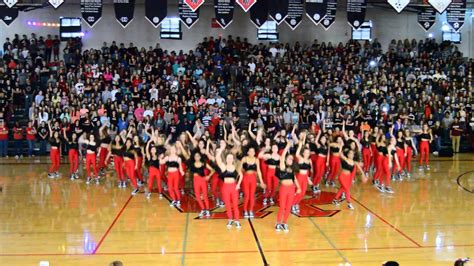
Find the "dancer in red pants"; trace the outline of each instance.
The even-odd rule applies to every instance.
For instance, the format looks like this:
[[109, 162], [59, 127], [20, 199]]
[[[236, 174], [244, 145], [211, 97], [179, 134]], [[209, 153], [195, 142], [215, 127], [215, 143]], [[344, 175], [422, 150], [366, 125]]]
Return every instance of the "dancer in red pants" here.
[[402, 132], [401, 130], [397, 132], [396, 143], [396, 156], [398, 160], [400, 167], [401, 168], [397, 171], [397, 167], [392, 167], [392, 172], [394, 175], [394, 180], [402, 180], [403, 171], [405, 163], [405, 160], [407, 152], [407, 148], [404, 137], [403, 136], [403, 130]]
[[146, 156], [146, 160], [148, 167], [148, 184], [146, 197], [149, 199], [151, 198], [153, 187], [155, 180], [158, 188], [159, 198], [162, 199], [162, 195], [163, 191], [161, 183], [162, 179], [160, 168], [161, 164], [160, 163], [160, 154], [159, 154], [156, 146], [154, 146], [154, 143], [151, 139], [147, 144], [145, 151]]
[[424, 169], [426, 170], [430, 170], [429, 165], [429, 157], [430, 149], [429, 145], [433, 140], [433, 136], [431, 130], [428, 125], [427, 123], [423, 124], [423, 128], [421, 133], [420, 136], [420, 143], [419, 147], [420, 155], [419, 166], [420, 170], [423, 170], [423, 162], [424, 164]]
[[108, 165], [108, 159], [107, 161], [109, 151], [109, 147], [111, 142], [111, 138], [108, 134], [108, 128], [109, 127], [105, 126], [99, 130], [100, 134], [100, 145], [98, 155], [99, 153], [99, 162], [98, 166], [101, 177], [105, 174], [105, 170]]
[[114, 139], [110, 145], [109, 144], [109, 149], [107, 153], [107, 157], [105, 161], [110, 161], [110, 157], [113, 156], [114, 167], [118, 181], [118, 187], [121, 188], [125, 188], [126, 186], [126, 179], [125, 175], [124, 164], [123, 151], [124, 147], [122, 139], [120, 135], [116, 135]]
[[363, 133], [363, 137], [360, 142], [362, 149], [363, 169], [365, 173], [365, 175], [368, 175], [372, 161], [373, 153], [371, 146], [370, 135], [369, 131], [364, 131]]
[[[133, 147], [133, 142], [131, 138], [127, 138], [125, 142], [123, 154], [125, 172], [126, 174], [129, 178], [132, 184], [134, 190], [132, 192], [133, 197], [135, 195], [139, 192], [139, 188], [137, 182], [135, 174], [137, 169], [138, 163], [136, 152], [134, 148]], [[126, 184], [123, 186], [126, 187]]]
[[79, 160], [79, 154], [78, 152], [79, 146], [77, 134], [73, 132], [70, 138], [67, 135], [66, 130], [63, 130], [63, 137], [67, 144], [68, 148], [68, 155], [70, 167], [70, 180], [74, 180], [79, 178], [78, 174]]
[[244, 213], [244, 218], [254, 218], [255, 195], [257, 186], [257, 177], [261, 186], [264, 190], [266, 187], [262, 179], [262, 174], [260, 166], [259, 160], [256, 156], [256, 151], [255, 147], [248, 147], [244, 153], [246, 156], [242, 158], [241, 162], [242, 166], [242, 170], [240, 173], [240, 178], [237, 187], [241, 187], [244, 193], [243, 205]]
[[170, 155], [164, 157], [163, 162], [167, 166], [168, 188], [170, 196], [172, 200], [170, 206], [181, 206], [181, 194], [179, 190], [179, 181], [181, 177], [184, 173], [182, 166], [182, 162], [181, 158], [177, 155], [177, 148], [175, 145], [171, 145], [168, 150]]
[[409, 130], [405, 129], [404, 133], [404, 137], [405, 143], [407, 149], [406, 154], [404, 168], [407, 178], [411, 178], [411, 173], [412, 167], [411, 167], [413, 155], [418, 153], [417, 150], [416, 146], [415, 146]]
[[330, 185], [334, 187], [335, 185], [335, 178], [337, 175], [340, 169], [341, 162], [339, 157], [341, 148], [341, 142], [343, 145], [343, 141], [342, 137], [338, 136], [337, 136], [334, 142], [329, 143], [330, 155], [327, 162], [329, 165], [329, 171], [328, 176], [326, 182], [326, 186]]
[[279, 208], [277, 216], [276, 231], [284, 230], [285, 232], [289, 232], [289, 228], [287, 223], [290, 212], [290, 209], [294, 202], [295, 193], [298, 194], [302, 193], [301, 189], [298, 183], [295, 178], [294, 159], [293, 155], [287, 153], [292, 145], [290, 141], [288, 141], [286, 146], [283, 151], [279, 165], [279, 170], [278, 177], [280, 181], [279, 200]]
[[278, 164], [279, 166], [280, 157], [278, 145], [276, 143], [271, 145], [271, 153], [265, 152], [260, 155], [259, 159], [265, 160], [267, 166], [265, 180], [266, 187], [263, 201], [263, 205], [267, 205], [268, 202], [271, 206], [275, 203], [275, 199], [276, 193], [278, 186], [278, 179], [276, 175], [277, 169]]
[[377, 186], [377, 188], [380, 192], [393, 194], [395, 192], [390, 188], [391, 173], [390, 169], [394, 164], [397, 168], [397, 170], [400, 170], [400, 166], [396, 154], [396, 138], [391, 138], [388, 146], [380, 145], [380, 149], [381, 153], [379, 155], [379, 159], [380, 171], [376, 170], [379, 172], [379, 178], [380, 182]]
[[239, 170], [236, 165], [235, 156], [231, 153], [227, 153], [225, 156], [225, 161], [223, 161], [223, 157], [226, 146], [225, 141], [220, 141], [219, 147], [216, 151], [215, 157], [215, 161], [219, 169], [220, 173], [219, 177], [223, 180], [222, 189], [221, 188], [222, 197], [224, 201], [226, 209], [226, 213], [228, 218], [227, 228], [230, 229], [234, 224], [238, 230], [241, 226], [239, 219], [238, 197], [239, 191], [239, 187], [237, 186], [239, 174]]
[[341, 186], [337, 192], [334, 201], [333, 199], [333, 204], [338, 205], [342, 201], [341, 197], [344, 192], [345, 196], [345, 200], [347, 201], [349, 209], [353, 210], [354, 208], [351, 202], [350, 189], [352, 185], [353, 178], [357, 169], [362, 173], [363, 179], [364, 184], [367, 180], [365, 173], [360, 164], [355, 161], [355, 151], [351, 149], [347, 150], [347, 158], [342, 152], [342, 146], [341, 148], [340, 156], [341, 160], [341, 172], [339, 175], [339, 181]]
[[372, 172], [374, 172], [375, 173], [377, 161], [377, 157], [379, 153], [377, 149], [377, 138], [379, 135], [379, 129], [376, 125], [370, 134], [370, 147], [372, 152], [372, 156], [370, 166], [372, 168]]
[[385, 134], [384, 136], [383, 132], [377, 135], [376, 140], [376, 150], [377, 148], [376, 157], [374, 154], [375, 160], [375, 171], [373, 177], [373, 184], [378, 188], [380, 184], [380, 178], [384, 173], [384, 169], [382, 169], [382, 162], [384, 161], [384, 157], [387, 152], [386, 150], [387, 148]]
[[137, 163], [137, 169], [135, 174], [137, 178], [137, 182], [139, 186], [143, 186], [144, 185], [143, 172], [143, 162], [144, 164], [143, 155], [144, 155], [143, 146], [137, 134], [133, 138], [133, 146], [135, 150], [137, 158], [136, 157]]
[[301, 189], [301, 192], [295, 195], [294, 200], [291, 211], [294, 213], [299, 213], [300, 209], [299, 203], [303, 200], [306, 194], [307, 186], [312, 184], [310, 177], [310, 173], [313, 168], [313, 166], [310, 155], [311, 157], [310, 149], [305, 146], [306, 142], [306, 133], [302, 133], [301, 136], [296, 153], [296, 157], [298, 162], [298, 170], [296, 176], [296, 181]]
[[96, 184], [100, 184], [97, 165], [97, 157], [96, 155], [98, 144], [96, 141], [95, 136], [94, 134], [86, 134], [84, 139], [83, 139], [82, 143], [86, 145], [86, 166], [85, 164], [87, 176], [86, 183], [86, 184], [90, 184], [93, 178], [94, 179], [95, 179]]
[[206, 160], [205, 155], [202, 154], [200, 150], [196, 149], [191, 153], [190, 159], [188, 161], [189, 168], [192, 175], [193, 179], [194, 192], [196, 200], [201, 209], [199, 217], [210, 217], [210, 206], [208, 196], [208, 182], [213, 175], [214, 174], [214, 170], [211, 166], [207, 164]]
[[51, 165], [49, 169], [48, 177], [51, 178], [59, 177], [60, 159], [60, 154], [61, 140], [60, 135], [58, 131], [53, 131], [51, 127], [51, 123], [49, 121], [48, 124], [50, 135], [50, 146], [51, 144], [50, 155]]
[[313, 164], [313, 171], [314, 173], [312, 182], [313, 184], [313, 190], [312, 188], [313, 193], [321, 193], [320, 187], [320, 183], [323, 177], [326, 173], [328, 162], [327, 157], [329, 156], [328, 153], [327, 138], [322, 131], [319, 131], [314, 143], [317, 148], [316, 152], [317, 152], [316, 164]]

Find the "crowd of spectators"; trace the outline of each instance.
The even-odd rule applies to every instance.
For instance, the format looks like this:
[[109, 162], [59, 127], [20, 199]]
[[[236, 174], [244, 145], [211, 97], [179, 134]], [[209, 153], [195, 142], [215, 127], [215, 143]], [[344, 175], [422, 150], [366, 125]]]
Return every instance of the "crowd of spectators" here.
[[[360, 126], [389, 128], [393, 124], [396, 131], [406, 127], [416, 132], [424, 122], [431, 126], [435, 139], [434, 150], [439, 152], [442, 144], [453, 139], [454, 150], [459, 151], [459, 138], [471, 141], [474, 122], [472, 112], [473, 60], [464, 58], [455, 45], [447, 42], [437, 43], [434, 39], [393, 41], [385, 48], [376, 40], [361, 43], [353, 40], [337, 44], [315, 41], [311, 44], [260, 43], [255, 45], [242, 38], [229, 36], [225, 38], [204, 38], [195, 49], [187, 52], [166, 51], [159, 46], [140, 49], [133, 44], [104, 43], [100, 48], [83, 50], [81, 39], [70, 40], [65, 44], [50, 36], [43, 38], [32, 34], [30, 38], [15, 36], [12, 40], [7, 39], [3, 46], [3, 57], [0, 63], [0, 156], [6, 156], [8, 143], [15, 143], [14, 156], [34, 155], [35, 146], [41, 155], [46, 155], [49, 132], [47, 123], [51, 122], [54, 131], [64, 127], [70, 132], [96, 132], [103, 125], [109, 125], [111, 135], [131, 126], [137, 127], [140, 133], [149, 124], [174, 137], [185, 130], [194, 131], [196, 120], [200, 120], [216, 140], [222, 137], [222, 126], [233, 122], [241, 128], [246, 126], [240, 106], [260, 126], [269, 133], [298, 124], [300, 128], [316, 128], [324, 126], [337, 132], [345, 121], [346, 128], [360, 132]], [[64, 46], [63, 60], [59, 60], [60, 46]], [[25, 139], [28, 143], [28, 151], [22, 151]], [[18, 112], [27, 119], [19, 120]]]

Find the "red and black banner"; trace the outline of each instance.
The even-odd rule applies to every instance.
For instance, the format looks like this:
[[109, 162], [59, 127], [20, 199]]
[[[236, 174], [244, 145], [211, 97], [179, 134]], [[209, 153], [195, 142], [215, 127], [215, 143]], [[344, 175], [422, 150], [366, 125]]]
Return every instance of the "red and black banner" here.
[[218, 23], [220, 27], [224, 29], [233, 21], [233, 17], [235, 2], [235, 0], [214, 0], [216, 23]]
[[367, 0], [347, 0], [347, 16], [348, 22], [351, 27], [356, 30], [364, 23], [365, 19], [366, 10], [367, 4]]
[[252, 7], [250, 10], [250, 18], [253, 24], [258, 28], [259, 28], [267, 21], [268, 17], [268, 1], [273, 1], [271, 0], [258, 0]]
[[458, 32], [462, 27], [464, 25], [466, 9], [466, 0], [452, 0], [452, 2], [448, 8], [447, 9], [447, 22], [451, 27], [454, 31]]
[[184, 0], [179, 0], [178, 5], [178, 9], [180, 20], [185, 24], [187, 28], [191, 28], [199, 19], [199, 9], [195, 10], [197, 11], [192, 11], [190, 7], [186, 4], [185, 5]]
[[327, 13], [328, 4], [328, 0], [306, 0], [306, 15], [317, 25], [324, 19]]
[[145, 0], [145, 18], [156, 28], [160, 25], [167, 15], [167, 4], [168, 0]]
[[9, 27], [18, 16], [19, 12], [18, 8], [10, 8], [7, 6], [0, 6], [0, 19], [4, 22], [7, 27]]
[[288, 12], [288, 16], [286, 17], [285, 21], [289, 27], [293, 30], [297, 27], [298, 27], [302, 20], [304, 11], [304, 0], [289, 0]]
[[336, 17], [337, 5], [337, 0], [328, 0], [327, 7], [327, 11], [325, 16], [321, 23], [321, 24], [325, 30], [328, 30], [332, 25], [335, 21]]
[[272, 19], [279, 25], [285, 20], [288, 15], [289, 4], [289, 0], [271, 0], [271, 4], [269, 4], [269, 14]]
[[84, 21], [91, 27], [92, 27], [101, 19], [102, 15], [102, 0], [81, 0], [81, 14]]
[[436, 20], [436, 11], [434, 8], [430, 7], [421, 7], [418, 11], [418, 24], [426, 31], [427, 31], [435, 24]]
[[187, 4], [187, 5], [194, 13], [204, 2], [204, 0], [184, 0], [184, 3]]
[[122, 27], [127, 27], [129, 23], [133, 20], [134, 16], [134, 14], [135, 0], [114, 0], [114, 3], [115, 17]]
[[237, 0], [237, 2], [242, 8], [245, 12], [248, 12], [252, 6], [256, 3], [256, 0]]

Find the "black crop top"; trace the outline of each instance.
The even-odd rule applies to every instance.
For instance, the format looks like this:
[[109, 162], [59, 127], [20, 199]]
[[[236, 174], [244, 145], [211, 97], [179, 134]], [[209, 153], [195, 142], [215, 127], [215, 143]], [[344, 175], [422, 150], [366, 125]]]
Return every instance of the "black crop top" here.
[[67, 142], [68, 149], [71, 149], [78, 150], [78, 146], [79, 146], [77, 141], [75, 142]]
[[421, 139], [428, 140], [430, 140], [431, 139], [430, 134], [426, 133], [421, 133], [423, 134], [420, 134]]
[[193, 162], [190, 166], [190, 170], [191, 172], [200, 176], [203, 177], [205, 176], [205, 171], [206, 167], [204, 163], [201, 167], [196, 167], [194, 163]]
[[134, 153], [130, 150], [126, 150], [124, 151], [123, 152], [123, 157], [127, 157], [128, 158], [133, 159], [135, 158]]
[[160, 169], [160, 164], [159, 159], [155, 159], [151, 158], [152, 159], [148, 161], [148, 165], [151, 167], [156, 167], [154, 168]]
[[96, 152], [97, 148], [97, 143], [93, 145], [89, 144], [86, 146], [86, 150], [87, 150], [91, 151]]
[[308, 163], [301, 163], [298, 165], [300, 170], [309, 170], [311, 169], [311, 165]]
[[396, 147], [402, 149], [404, 149], [404, 146], [405, 144], [403, 140], [401, 141], [400, 141], [397, 139]]
[[156, 145], [157, 153], [160, 154], [164, 154], [166, 151], [165, 147], [162, 145], [158, 145], [157, 147]]
[[169, 161], [167, 162], [166, 163], [167, 167], [170, 168], [179, 168], [179, 163], [176, 161]]
[[278, 143], [277, 144], [277, 145], [280, 150], [285, 148], [286, 144], [285, 142], [280, 142]]
[[333, 153], [337, 153], [341, 150], [337, 147], [330, 147], [330, 151]]
[[285, 171], [279, 171], [278, 175], [277, 175], [279, 180], [281, 181], [286, 180], [290, 180], [294, 181], [295, 177], [294, 173], [293, 172], [292, 170], [291, 172]]
[[254, 164], [243, 163], [242, 168], [243, 166], [244, 171], [255, 171], [257, 170], [257, 166], [255, 162]]
[[407, 139], [405, 140], [406, 146], [407, 144], [410, 148], [412, 145], [412, 139]]
[[108, 136], [104, 137], [103, 140], [102, 138], [100, 142], [102, 143], [100, 144], [110, 144], [111, 140], [112, 139]]
[[365, 148], [370, 148], [370, 143], [371, 145], [370, 141], [363, 139], [360, 141], [362, 147]]
[[325, 146], [321, 145], [319, 149], [317, 151], [318, 154], [325, 156], [327, 156], [328, 150], [329, 149]]
[[266, 164], [268, 165], [277, 166], [279, 164], [279, 160], [276, 160], [272, 158], [271, 158], [267, 160], [266, 159]]
[[119, 148], [118, 149], [113, 147], [112, 146], [111, 151], [112, 155], [121, 156], [123, 156], [123, 150]]
[[222, 172], [219, 176], [221, 180], [224, 180], [226, 178], [230, 178], [237, 179], [238, 174], [237, 171], [233, 170], [235, 171], [231, 171], [225, 170], [227, 171]]
[[138, 157], [143, 157], [142, 152], [142, 150], [140, 146], [136, 147], [135, 145], [134, 149], [137, 154]]
[[383, 154], [384, 156], [388, 155], [388, 151], [387, 147], [385, 147], [381, 146], [377, 148], [378, 152]]
[[50, 142], [51, 147], [59, 148], [60, 146], [60, 141], [56, 141], [55, 139], [51, 139]]
[[355, 164], [353, 165], [351, 165], [344, 160], [341, 160], [341, 167], [344, 171], [345, 170], [352, 172], [354, 170], [355, 166]]
[[315, 153], [319, 152], [318, 151], [318, 149], [316, 145], [317, 144], [312, 143], [309, 143], [310, 152]]

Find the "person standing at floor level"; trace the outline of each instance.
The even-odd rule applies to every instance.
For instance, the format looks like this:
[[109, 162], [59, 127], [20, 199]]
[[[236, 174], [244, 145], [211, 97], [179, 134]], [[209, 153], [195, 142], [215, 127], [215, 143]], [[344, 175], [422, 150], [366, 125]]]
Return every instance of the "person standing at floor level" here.
[[59, 177], [60, 159], [60, 152], [61, 140], [59, 132], [51, 128], [51, 124], [52, 123], [48, 122], [49, 133], [50, 137], [50, 147], [51, 145], [50, 153], [51, 167], [50, 165], [48, 177], [51, 178]]
[[295, 193], [298, 194], [302, 193], [301, 189], [298, 182], [296, 181], [295, 176], [296, 170], [294, 164], [294, 156], [288, 153], [289, 150], [292, 144], [291, 141], [288, 141], [284, 149], [280, 159], [279, 167], [279, 171], [277, 174], [279, 181], [280, 179], [279, 200], [279, 208], [277, 216], [276, 231], [284, 230], [285, 232], [289, 232], [289, 228], [287, 222], [290, 212], [292, 206], [294, 201]]
[[296, 176], [296, 181], [301, 189], [301, 193], [295, 194], [294, 201], [292, 207], [292, 213], [299, 213], [300, 209], [299, 203], [303, 200], [306, 194], [306, 190], [308, 185], [312, 185], [310, 177], [310, 173], [314, 168], [312, 164], [310, 151], [309, 147], [305, 147], [306, 141], [306, 133], [302, 133], [300, 142], [299, 140], [298, 147], [296, 153], [296, 157], [298, 165], [297, 170]]
[[[182, 167], [182, 163], [181, 159], [178, 155], [176, 145], [169, 145], [168, 150], [169, 154], [163, 158], [163, 164], [167, 165], [168, 188], [172, 201], [170, 206], [181, 206], [181, 194], [179, 190], [179, 184], [180, 178], [185, 174]], [[141, 166], [136, 166], [139, 167]]]
[[[222, 192], [222, 197], [225, 204], [228, 219], [227, 228], [231, 228], [234, 224], [238, 230], [242, 227], [239, 221], [239, 210], [238, 206], [239, 202], [238, 200], [239, 188], [237, 185], [239, 176], [240, 169], [237, 168], [237, 163], [234, 154], [230, 153], [224, 154], [224, 151], [226, 147], [226, 142], [221, 140], [219, 148], [216, 151], [215, 157], [215, 161], [220, 171], [220, 178], [223, 182], [221, 190]], [[225, 154], [225, 161], [221, 160]]]
[[118, 134], [117, 134], [112, 142], [109, 146], [109, 152], [108, 150], [106, 161], [110, 161], [110, 157], [113, 156], [113, 159], [114, 167], [118, 181], [118, 187], [121, 188], [125, 188], [126, 186], [126, 180], [125, 176], [123, 152], [124, 148], [122, 137]]
[[339, 172], [341, 163], [339, 155], [340, 155], [341, 143], [343, 144], [343, 140], [341, 136], [337, 136], [334, 142], [330, 142], [329, 146], [330, 154], [327, 159], [327, 164], [329, 164], [329, 171], [325, 185], [327, 186], [330, 185], [334, 187], [335, 185], [335, 178]]
[[459, 119], [456, 117], [455, 117], [453, 122], [450, 127], [450, 134], [449, 134], [452, 141], [452, 148], [454, 153], [459, 153], [460, 141], [463, 130], [460, 123], [459, 124]]
[[362, 133], [363, 137], [360, 141], [362, 148], [363, 169], [366, 175], [369, 173], [373, 155], [372, 152], [371, 146], [371, 142], [370, 137], [371, 139], [370, 132], [368, 131], [363, 131]]
[[0, 122], [0, 157], [8, 157], [8, 139], [9, 131], [4, 121], [2, 119]]
[[430, 170], [429, 164], [430, 144], [433, 140], [433, 136], [432, 135], [431, 130], [428, 125], [428, 124], [424, 123], [422, 127], [422, 131], [420, 135], [420, 142], [419, 149], [420, 153], [419, 166], [419, 170], [423, 170], [423, 162], [424, 164], [424, 169], [426, 170]]
[[[95, 135], [90, 133], [83, 135], [86, 137], [81, 142], [87, 146], [85, 146], [86, 152], [86, 166], [85, 164], [87, 176], [86, 183], [86, 184], [90, 184], [91, 180], [95, 178], [96, 184], [99, 184], [100, 180], [100, 178], [98, 174], [97, 161], [97, 157], [96, 153], [97, 153], [98, 144], [96, 141]], [[92, 169], [93, 173], [91, 171]]]
[[313, 167], [313, 173], [314, 171], [313, 180], [313, 190], [312, 188], [313, 193], [321, 193], [320, 187], [320, 183], [323, 177], [326, 173], [328, 165], [328, 159], [327, 161], [328, 153], [327, 138], [324, 132], [323, 127], [318, 133], [314, 142], [314, 145], [316, 145], [316, 150], [317, 154], [316, 163]]
[[239, 180], [238, 187], [242, 187], [244, 194], [243, 204], [244, 214], [244, 218], [254, 218], [255, 194], [257, 186], [257, 177], [261, 186], [264, 190], [266, 187], [262, 178], [262, 173], [260, 168], [260, 164], [259, 160], [256, 156], [256, 148], [252, 146], [245, 147], [246, 151], [244, 151], [245, 157], [243, 157], [241, 161], [242, 165], [242, 171], [238, 173], [241, 175]]
[[26, 129], [26, 138], [28, 145], [28, 156], [30, 157], [34, 157], [34, 151], [36, 139], [37, 131], [33, 121], [29, 121], [28, 123], [28, 127]]
[[[137, 169], [138, 163], [137, 159], [136, 152], [133, 146], [133, 142], [131, 138], [127, 138], [125, 142], [123, 153], [125, 172], [132, 184], [134, 190], [132, 192], [132, 196], [135, 196], [139, 191], [139, 190], [136, 178], [135, 173]], [[122, 186], [126, 188], [126, 183]]]
[[411, 167], [413, 155], [418, 153], [417, 149], [410, 132], [407, 128], [404, 131], [404, 137], [406, 148], [405, 161], [404, 168], [407, 178], [411, 178], [411, 171], [412, 167]]
[[265, 160], [266, 166], [266, 174], [265, 181], [266, 187], [263, 201], [263, 205], [267, 205], [268, 202], [271, 206], [275, 203], [275, 199], [276, 193], [278, 186], [278, 178], [276, 177], [277, 167], [279, 165], [280, 157], [278, 145], [275, 143], [271, 145], [271, 151], [264, 151], [259, 154], [259, 159]]
[[196, 149], [192, 151], [188, 161], [188, 168], [192, 174], [193, 180], [194, 192], [196, 200], [201, 209], [199, 217], [210, 217], [210, 209], [208, 195], [208, 182], [214, 173], [215, 170], [206, 162], [206, 157], [202, 154], [200, 150]]
[[105, 174], [105, 170], [108, 165], [108, 159], [107, 161], [108, 156], [109, 148], [111, 141], [111, 139], [109, 135], [108, 128], [107, 126], [103, 126], [99, 131], [100, 145], [98, 155], [99, 153], [99, 162], [98, 167], [100, 175], [102, 176]]
[[76, 133], [72, 132], [70, 138], [68, 137], [65, 129], [63, 129], [63, 137], [68, 147], [68, 155], [70, 167], [70, 180], [74, 180], [79, 178], [78, 174], [79, 160], [79, 154], [78, 149], [79, 151], [78, 137]]
[[154, 144], [152, 140], [147, 143], [145, 150], [145, 160], [148, 167], [148, 184], [146, 197], [150, 200], [153, 188], [153, 186], [156, 179], [159, 194], [159, 198], [162, 199], [162, 184], [161, 186], [162, 179], [160, 169], [160, 155], [158, 152], [157, 148]]
[[136, 152], [137, 158], [137, 163], [138, 163], [136, 172], [137, 182], [139, 186], [143, 186], [144, 182], [143, 175], [143, 165], [144, 161], [143, 159], [144, 153], [143, 146], [138, 135], [135, 135], [133, 138], [133, 142], [134, 148]]
[[23, 127], [20, 125], [18, 121], [16, 121], [13, 130], [13, 138], [15, 142], [15, 158], [18, 159], [23, 157], [23, 147], [24, 131]]

